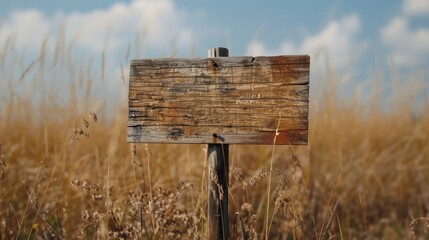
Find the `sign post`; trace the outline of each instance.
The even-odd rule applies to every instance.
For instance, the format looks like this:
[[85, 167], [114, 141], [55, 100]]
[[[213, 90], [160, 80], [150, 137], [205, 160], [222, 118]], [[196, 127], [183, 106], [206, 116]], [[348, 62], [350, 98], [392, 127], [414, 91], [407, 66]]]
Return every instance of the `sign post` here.
[[[229, 239], [228, 203], [229, 152], [229, 144], [223, 144], [224, 138], [220, 133], [213, 133], [213, 137], [218, 139], [221, 143], [210, 143], [207, 148], [208, 170], [208, 199], [207, 234], [209, 239]], [[208, 58], [223, 57], [229, 57], [228, 49], [224, 48], [213, 48], [208, 51]]]
[[130, 73], [128, 127], [127, 142], [201, 144], [208, 144], [207, 155], [209, 171], [208, 190], [208, 235], [210, 239], [229, 239], [228, 208], [228, 164], [229, 144], [289, 145], [304, 145], [308, 143], [309, 81], [310, 57], [306, 55], [262, 57], [228, 57], [228, 48], [214, 48], [209, 50], [209, 58], [203, 59], [171, 58], [132, 60]]

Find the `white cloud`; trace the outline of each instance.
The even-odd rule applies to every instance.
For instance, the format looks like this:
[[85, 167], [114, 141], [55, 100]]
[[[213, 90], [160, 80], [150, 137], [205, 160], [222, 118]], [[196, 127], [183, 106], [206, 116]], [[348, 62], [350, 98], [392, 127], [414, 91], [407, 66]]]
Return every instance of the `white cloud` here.
[[267, 49], [267, 48], [263, 43], [258, 40], [254, 39], [256, 40], [253, 40], [248, 44], [246, 54], [249, 55], [255, 56], [268, 55], [274, 55], [275, 53], [273, 54], [272, 50]]
[[13, 12], [7, 20], [3, 22], [0, 28], [0, 42], [2, 47], [9, 38], [14, 37], [16, 46], [21, 46], [26, 47], [32, 49], [36, 49], [40, 47], [39, 45], [35, 48], [35, 43], [41, 43], [46, 36], [50, 30], [50, 25], [49, 21], [43, 14], [36, 10], [24, 10], [26, 11]]
[[110, 47], [115, 48], [121, 45], [123, 46], [133, 38], [136, 32], [144, 32], [148, 45], [152, 47], [161, 48], [170, 43], [175, 38], [179, 45], [188, 43], [191, 38], [192, 32], [183, 25], [184, 14], [175, 9], [173, 3], [167, 0], [156, 1], [152, 0], [146, 0], [144, 1], [134, 1], [128, 5], [121, 3], [116, 4], [106, 11], [98, 11], [87, 14], [77, 14], [70, 16], [67, 22], [70, 27], [75, 28], [74, 30], [80, 34], [80, 42], [92, 49], [100, 48], [100, 41], [105, 38], [107, 30], [109, 35], [109, 43]]
[[110, 8], [81, 13], [77, 12], [69, 14], [57, 13], [53, 16], [47, 16], [37, 10], [15, 11], [8, 18], [4, 20], [0, 32], [0, 43], [4, 43], [11, 34], [15, 35], [17, 40], [16, 44], [20, 47], [32, 48], [36, 50], [40, 48], [39, 44], [49, 31], [57, 31], [61, 24], [65, 24], [66, 28], [66, 35], [72, 38], [75, 44], [96, 52], [103, 50], [105, 40], [107, 36], [109, 50], [116, 50], [121, 47], [125, 48], [128, 44], [134, 40], [136, 33], [143, 33], [146, 47], [160, 49], [170, 46], [173, 40], [178, 46], [178, 47], [189, 44], [193, 34], [191, 29], [187, 28], [184, 23], [186, 17], [185, 13], [178, 10], [171, 0], [137, 0], [130, 3], [117, 3], [111, 6]]
[[403, 10], [405, 14], [410, 15], [422, 15], [429, 14], [429, 1], [427, 0], [405, 0], [403, 6]]
[[397, 17], [392, 19], [388, 25], [381, 30], [381, 39], [389, 49], [390, 53], [392, 56], [395, 64], [402, 67], [416, 66], [429, 63], [429, 28], [411, 29], [408, 19], [403, 17]]
[[360, 40], [356, 37], [360, 30], [360, 18], [356, 15], [350, 15], [338, 21], [331, 21], [319, 32], [304, 39], [301, 44], [296, 45], [286, 41], [277, 48], [275, 49], [268, 49], [262, 42], [255, 40], [248, 45], [247, 54], [252, 55], [268, 55], [291, 54], [308, 54], [312, 57], [312, 61], [318, 60], [321, 53], [325, 53], [329, 58], [331, 63], [338, 69], [345, 67], [352, 61], [362, 53], [369, 44], [365, 41]]

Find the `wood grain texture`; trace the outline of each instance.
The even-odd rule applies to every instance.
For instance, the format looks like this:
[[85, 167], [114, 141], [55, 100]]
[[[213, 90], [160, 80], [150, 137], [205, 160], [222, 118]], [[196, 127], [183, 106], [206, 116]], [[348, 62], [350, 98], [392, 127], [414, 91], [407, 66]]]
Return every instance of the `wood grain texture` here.
[[224, 144], [273, 144], [277, 127], [278, 131], [275, 144], [308, 144], [308, 116], [309, 76], [310, 60], [309, 56], [277, 56], [273, 57], [224, 57], [201, 59], [183, 59], [177, 58], [132, 60], [131, 64], [129, 94], [128, 142], [167, 143], [220, 143], [221, 138]]

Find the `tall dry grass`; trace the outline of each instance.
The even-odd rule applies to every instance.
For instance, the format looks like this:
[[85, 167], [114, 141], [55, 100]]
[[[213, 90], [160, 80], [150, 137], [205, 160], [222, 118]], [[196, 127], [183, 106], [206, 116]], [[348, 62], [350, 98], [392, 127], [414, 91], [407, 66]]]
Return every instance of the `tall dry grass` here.
[[[126, 97], [127, 81], [123, 73], [116, 76], [107, 74], [106, 62], [109, 56], [105, 51], [99, 56], [88, 56], [75, 53], [73, 42], [68, 42], [60, 31], [56, 44], [50, 45], [47, 37], [32, 62], [17, 48], [12, 37], [2, 48], [0, 55], [0, 175], [0, 239], [78, 239], [204, 239], [206, 231], [206, 150], [204, 145], [130, 145], [125, 142], [127, 107]], [[239, 239], [428, 239], [429, 179], [429, 105], [425, 101], [420, 112], [416, 114], [414, 110], [413, 92], [402, 86], [394, 73], [391, 78], [394, 90], [388, 108], [384, 104], [383, 88], [376, 87], [365, 104], [338, 95], [341, 89], [334, 75], [326, 75], [327, 87], [319, 92], [317, 99], [311, 96], [310, 147], [274, 146], [231, 146], [230, 161], [230, 208], [231, 238]], [[105, 88], [109, 81], [116, 81], [121, 92], [113, 101]], [[271, 186], [271, 199], [267, 200], [268, 182]], [[121, 65], [126, 68], [129, 60], [126, 56]]]

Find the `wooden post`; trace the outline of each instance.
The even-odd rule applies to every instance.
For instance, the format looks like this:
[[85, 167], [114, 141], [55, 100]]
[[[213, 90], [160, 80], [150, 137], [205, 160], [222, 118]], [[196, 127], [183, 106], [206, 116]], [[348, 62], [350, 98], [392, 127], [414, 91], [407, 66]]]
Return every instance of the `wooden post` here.
[[[221, 239], [224, 240], [229, 239], [228, 203], [228, 193], [229, 157], [229, 145], [221, 143], [224, 141], [222, 136], [217, 133], [213, 133], [213, 137], [219, 140], [221, 144], [208, 144], [207, 152], [208, 166], [208, 206], [207, 229], [208, 239], [213, 240]], [[213, 48], [208, 50], [208, 57], [229, 57], [228, 48]]]

